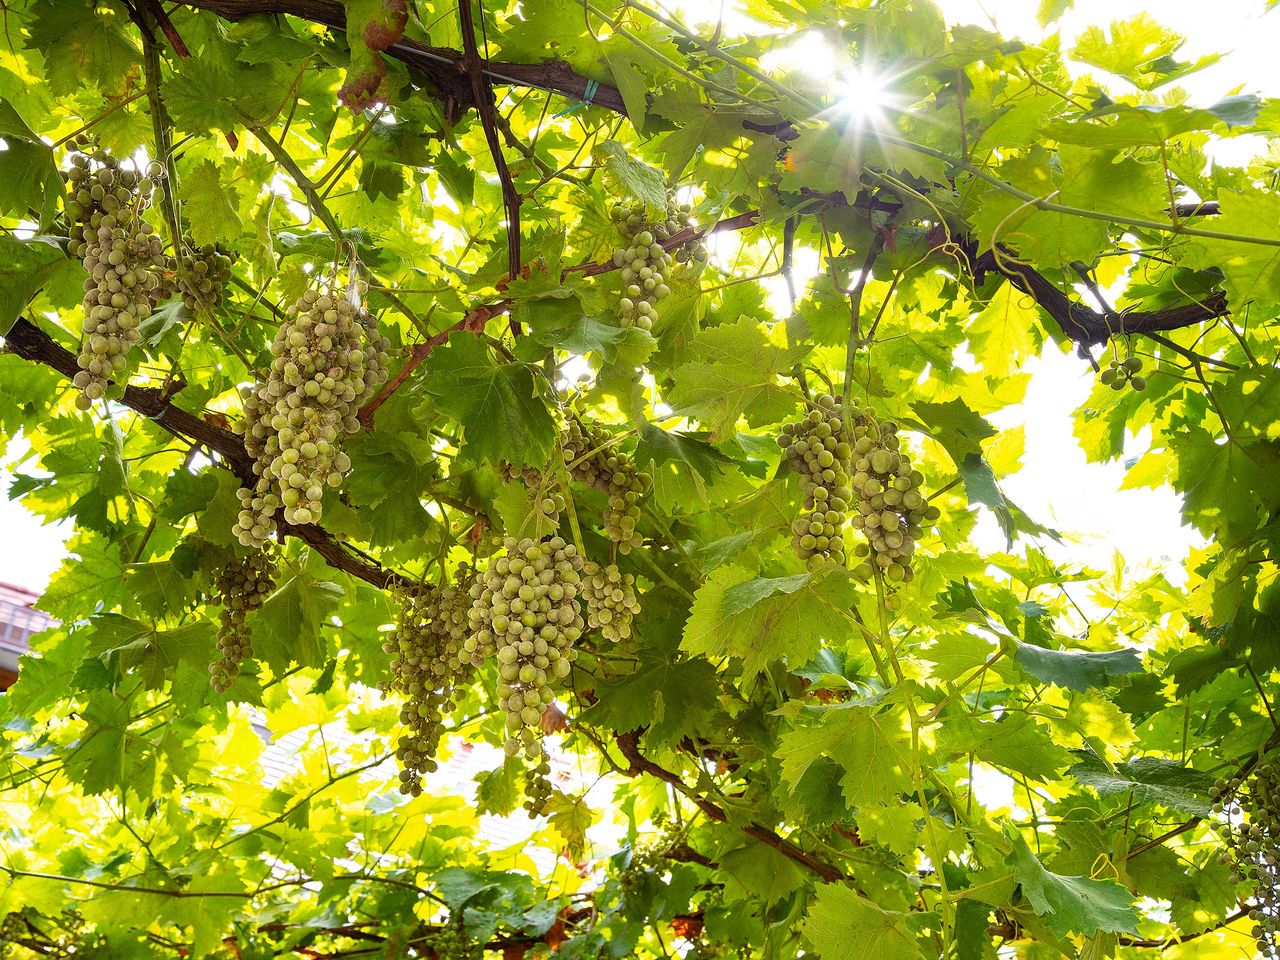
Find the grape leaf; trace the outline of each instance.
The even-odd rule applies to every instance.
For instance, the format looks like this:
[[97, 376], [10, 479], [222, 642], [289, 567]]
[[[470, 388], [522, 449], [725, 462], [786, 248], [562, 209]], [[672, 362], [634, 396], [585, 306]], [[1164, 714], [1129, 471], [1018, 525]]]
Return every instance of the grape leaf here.
[[909, 914], [884, 909], [847, 886], [836, 884], [827, 884], [819, 887], [800, 927], [803, 934], [823, 960], [922, 960], [924, 955], [909, 925]]
[[1041, 681], [1074, 690], [1083, 690], [1110, 685], [1117, 677], [1142, 672], [1142, 663], [1136, 650], [1130, 649], [1102, 652], [1074, 650], [1053, 650], [1029, 644], [1019, 644], [1015, 657], [1020, 666]]
[[1085, 877], [1059, 875], [1047, 869], [1032, 853], [1021, 835], [1006, 828], [1006, 834], [1012, 842], [1012, 850], [1006, 862], [1010, 865], [1024, 895], [1052, 932], [1063, 937], [1072, 934], [1088, 936], [1101, 932], [1136, 934], [1138, 914], [1131, 894], [1122, 885], [1110, 880], [1096, 880]]
[[462, 423], [465, 436], [465, 449], [471, 460], [541, 466], [548, 462], [553, 451], [556, 433], [555, 425], [545, 405], [537, 395], [533, 375], [522, 363], [495, 363], [484, 343], [472, 333], [459, 332], [451, 335], [446, 345], [433, 350], [426, 362], [426, 388], [435, 397], [436, 408]]
[[1131, 795], [1136, 803], [1155, 803], [1198, 817], [1206, 817], [1210, 814], [1211, 792], [1216, 780], [1213, 776], [1159, 757], [1138, 757], [1116, 765], [1114, 772], [1094, 755], [1088, 754], [1067, 772], [1079, 783], [1094, 788], [1102, 796]]

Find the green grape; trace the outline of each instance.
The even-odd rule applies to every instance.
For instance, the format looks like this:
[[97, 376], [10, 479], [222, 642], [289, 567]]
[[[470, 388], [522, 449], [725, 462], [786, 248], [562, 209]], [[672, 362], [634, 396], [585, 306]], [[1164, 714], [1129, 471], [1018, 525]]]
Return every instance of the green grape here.
[[457, 689], [470, 675], [473, 666], [462, 650], [468, 633], [467, 611], [470, 607], [470, 569], [463, 565], [453, 583], [438, 587], [418, 585], [401, 590], [395, 625], [382, 650], [390, 655], [389, 678], [382, 684], [383, 694], [398, 694], [405, 699], [399, 716], [404, 731], [399, 738], [396, 755], [400, 765], [400, 792], [416, 796], [422, 792], [422, 775], [437, 770], [435, 756], [443, 730], [443, 720], [453, 710]]
[[566, 678], [577, 655], [574, 645], [585, 629], [580, 602], [583, 562], [574, 545], [557, 536], [541, 540], [505, 538], [505, 555], [495, 558], [470, 588], [469, 634], [464, 644], [464, 653], [476, 667], [491, 658], [497, 661], [499, 706], [504, 713], [510, 737], [505, 748], [512, 757], [522, 749], [531, 758], [538, 756], [544, 709], [554, 703], [553, 687]]
[[632, 458], [618, 451], [610, 433], [597, 425], [571, 417], [562, 440], [563, 457], [574, 479], [603, 491], [607, 498], [604, 514], [604, 528], [611, 541], [617, 544], [619, 552], [626, 554], [644, 541], [637, 528], [640, 515], [640, 502], [652, 487], [651, 477], [638, 469]]
[[[76, 399], [77, 408], [88, 409], [94, 400], [102, 398], [112, 377], [125, 371], [128, 354], [141, 338], [140, 327], [164, 293], [165, 260], [161, 240], [143, 216], [155, 188], [152, 180], [137, 171], [124, 167], [110, 154], [98, 151], [72, 153], [70, 170], [66, 174], [69, 190], [65, 211], [72, 222], [69, 253], [80, 258], [85, 272], [83, 306], [82, 339], [73, 384], [82, 392]], [[79, 137], [77, 147], [88, 148], [89, 140]]]
[[828, 394], [816, 396], [813, 404], [801, 420], [785, 425], [777, 440], [791, 468], [800, 476], [804, 497], [804, 511], [793, 523], [793, 545], [798, 555], [813, 569], [832, 564], [842, 566], [846, 563], [843, 534], [851, 493], [850, 487], [849, 462], [853, 451], [845, 436], [840, 399]]
[[269, 544], [245, 557], [236, 557], [224, 566], [213, 582], [215, 595], [222, 608], [219, 617], [217, 640], [218, 657], [210, 666], [211, 684], [218, 693], [225, 691], [238, 675], [241, 661], [252, 656], [251, 632], [246, 623], [247, 615], [261, 606], [274, 587], [277, 567], [273, 545]]
[[656, 304], [671, 294], [668, 282], [678, 267], [693, 265], [699, 268], [706, 262], [707, 254], [700, 235], [678, 245], [673, 252], [667, 250], [663, 243], [691, 225], [691, 207], [676, 201], [674, 191], [669, 189], [665, 219], [650, 222], [644, 201], [638, 200], [622, 200], [610, 208], [609, 215], [623, 235], [624, 244], [613, 251], [612, 261], [620, 270], [622, 294], [619, 300], [619, 321], [621, 326], [636, 326], [646, 330], [651, 329], [656, 313]]
[[532, 768], [526, 772], [525, 787], [525, 799], [522, 804], [531, 820], [543, 814], [554, 790], [550, 780], [550, 759], [544, 747], [540, 746]]
[[634, 575], [622, 573], [614, 563], [603, 568], [592, 562], [584, 566], [584, 584], [588, 626], [599, 631], [604, 638], [614, 642], [627, 639], [631, 634], [631, 621], [640, 609], [634, 586]]
[[1269, 960], [1280, 958], [1280, 763], [1273, 754], [1262, 758], [1248, 775], [1238, 775], [1218, 781], [1212, 792], [1212, 813], [1228, 848], [1219, 859], [1232, 866], [1235, 882], [1250, 884], [1254, 889], [1250, 918], [1254, 923], [1253, 932], [1260, 954]]
[[212, 310], [219, 306], [222, 300], [225, 286], [231, 276], [232, 255], [219, 244], [206, 244], [197, 246], [190, 237], [184, 237], [183, 241], [187, 254], [179, 270], [177, 286], [187, 309], [193, 311], [201, 308]]
[[378, 332], [375, 319], [353, 303], [355, 289], [344, 294], [309, 291], [290, 309], [272, 344], [272, 364], [265, 379], [241, 390], [245, 416], [242, 426], [247, 450], [254, 459], [255, 485], [239, 489], [241, 509], [234, 533], [246, 547], [260, 544], [270, 532], [278, 512], [289, 524], [306, 524], [320, 521], [325, 486], [340, 486], [351, 462], [341, 448], [341, 438], [360, 429], [355, 414], [386, 378], [388, 340]]

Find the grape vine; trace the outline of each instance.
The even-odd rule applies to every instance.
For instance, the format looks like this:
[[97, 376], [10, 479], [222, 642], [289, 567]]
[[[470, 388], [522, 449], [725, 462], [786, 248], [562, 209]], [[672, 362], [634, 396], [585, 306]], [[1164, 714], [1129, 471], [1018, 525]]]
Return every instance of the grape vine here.
[[276, 512], [282, 508], [284, 520], [294, 525], [320, 521], [324, 486], [339, 487], [352, 462], [341, 448], [341, 436], [359, 430], [356, 412], [386, 378], [388, 340], [378, 332], [375, 319], [359, 309], [354, 296], [310, 290], [291, 307], [272, 344], [272, 363], [266, 379], [243, 389], [245, 447], [254, 458], [255, 486], [240, 489], [241, 511], [234, 530], [242, 545], [259, 545], [270, 532]]

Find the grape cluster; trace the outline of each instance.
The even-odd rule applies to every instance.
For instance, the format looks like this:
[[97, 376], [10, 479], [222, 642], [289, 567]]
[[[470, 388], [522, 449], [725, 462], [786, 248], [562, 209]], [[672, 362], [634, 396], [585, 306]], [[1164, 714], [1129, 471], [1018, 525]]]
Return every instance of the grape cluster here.
[[1273, 756], [1265, 756], [1248, 776], [1239, 775], [1217, 782], [1213, 792], [1213, 813], [1221, 818], [1219, 828], [1233, 850], [1222, 858], [1232, 864], [1236, 882], [1250, 882], [1254, 887], [1254, 901], [1249, 915], [1255, 926], [1253, 932], [1260, 954], [1268, 960], [1280, 958], [1280, 762]]
[[829, 394], [821, 394], [801, 421], [785, 424], [778, 440], [790, 465], [801, 477], [804, 500], [804, 512], [793, 524], [793, 546], [811, 570], [832, 564], [844, 566], [845, 549], [842, 531], [851, 498], [849, 467], [852, 452], [842, 420], [841, 401]]
[[451, 922], [439, 928], [416, 942], [421, 943], [421, 949], [414, 952], [436, 960], [481, 960], [484, 952], [482, 945], [473, 943], [466, 935], [459, 924]]
[[85, 272], [83, 336], [77, 361], [80, 368], [72, 381], [81, 392], [75, 401], [82, 411], [104, 395], [110, 377], [125, 370], [127, 353], [140, 339], [139, 325], [164, 293], [163, 273], [166, 262], [161, 241], [151, 224], [142, 217], [154, 190], [153, 181], [138, 171], [124, 168], [115, 158], [101, 151], [73, 154], [67, 178], [71, 187], [65, 208], [73, 224], [68, 252], [81, 258]]
[[854, 574], [869, 580], [877, 566], [890, 583], [909, 581], [914, 577], [912, 558], [916, 544], [926, 528], [940, 517], [940, 511], [927, 503], [921, 491], [924, 475], [913, 468], [910, 459], [901, 451], [897, 425], [891, 421], [877, 422], [868, 409], [853, 430], [853, 489], [855, 508], [851, 524], [865, 533], [868, 543], [858, 545], [856, 552], [862, 559]]
[[522, 805], [532, 820], [544, 813], [553, 791], [553, 787], [550, 780], [550, 758], [544, 747], [539, 745], [534, 766], [526, 773], [525, 786], [525, 799]]
[[550, 689], [555, 681], [565, 679], [577, 654], [574, 645], [586, 628], [580, 610], [582, 559], [573, 545], [557, 535], [544, 540], [505, 538], [506, 555], [496, 558], [470, 588], [472, 603], [469, 612], [470, 635], [463, 646], [476, 666], [492, 655], [498, 662], [500, 708], [504, 711], [510, 736], [505, 746], [510, 757], [523, 750], [531, 760], [539, 754], [543, 708], [555, 701]]
[[277, 565], [271, 545], [243, 557], [236, 557], [222, 568], [215, 579], [214, 588], [221, 608], [217, 638], [218, 658], [210, 665], [211, 683], [215, 691], [220, 693], [226, 690], [238, 676], [240, 664], [245, 658], [252, 657], [251, 632], [245, 620], [249, 613], [261, 607], [267, 596], [274, 588]]
[[620, 268], [623, 294], [619, 301], [619, 319], [622, 326], [637, 326], [645, 330], [651, 329], [656, 313], [656, 304], [670, 295], [671, 290], [667, 282], [672, 276], [676, 264], [704, 264], [707, 258], [705, 246], [699, 236], [678, 246], [673, 254], [664, 248], [663, 242], [691, 224], [691, 209], [689, 204], [678, 204], [669, 190], [666, 219], [655, 222], [648, 221], [644, 202], [639, 200], [622, 201], [612, 206], [609, 214], [624, 236], [625, 245], [615, 249], [612, 257], [614, 265]]
[[224, 288], [231, 276], [232, 257], [228, 251], [219, 244], [207, 244], [196, 246], [190, 238], [183, 238], [187, 253], [184, 264], [179, 268], [178, 289], [188, 310], [194, 311], [199, 307], [211, 310], [219, 306], [222, 300]]
[[1140, 373], [1143, 368], [1143, 363], [1140, 357], [1131, 355], [1122, 361], [1114, 358], [1110, 361], [1108, 368], [1103, 370], [1099, 377], [1100, 382], [1116, 391], [1122, 390], [1127, 385], [1136, 391], [1140, 392], [1146, 389], [1147, 381]]
[[563, 456], [574, 479], [603, 491], [608, 498], [604, 516], [604, 529], [611, 541], [617, 544], [620, 552], [626, 554], [643, 542], [636, 527], [640, 514], [639, 502], [650, 490], [652, 481], [648, 474], [641, 472], [630, 457], [618, 451], [610, 433], [599, 426], [570, 418], [562, 442]]
[[515, 467], [505, 462], [500, 465], [499, 472], [504, 482], [520, 482], [530, 492], [530, 515], [527, 522], [532, 520], [532, 528], [522, 525], [520, 534], [529, 533], [535, 538], [540, 538], [558, 529], [562, 512], [566, 509], [566, 501], [559, 488], [559, 482], [547, 472], [531, 466]]
[[630, 637], [632, 619], [640, 610], [634, 587], [635, 579], [633, 574], [623, 574], [614, 563], [602, 568], [593, 562], [584, 567], [584, 586], [588, 626], [601, 632], [602, 636], [611, 641], [618, 642]]
[[464, 659], [463, 645], [468, 632], [469, 570], [463, 567], [456, 581], [439, 588], [419, 585], [401, 592], [394, 630], [382, 649], [391, 656], [390, 677], [383, 685], [383, 693], [398, 693], [405, 698], [399, 719], [405, 730], [398, 740], [397, 757], [401, 765], [400, 792], [417, 797], [422, 791], [422, 775], [437, 770], [435, 756], [443, 730], [443, 719], [453, 711], [456, 687], [469, 672], [470, 661]]
[[359, 429], [356, 415], [361, 405], [386, 378], [388, 340], [378, 332], [374, 318], [358, 309], [347, 296], [309, 291], [290, 310], [272, 345], [273, 360], [266, 380], [241, 390], [245, 414], [243, 426], [247, 451], [254, 457], [255, 486], [240, 489], [241, 510], [234, 532], [245, 546], [260, 544], [270, 532], [275, 513], [282, 508], [285, 521], [295, 525], [319, 521], [324, 485], [339, 486], [352, 463], [340, 446], [340, 438]]

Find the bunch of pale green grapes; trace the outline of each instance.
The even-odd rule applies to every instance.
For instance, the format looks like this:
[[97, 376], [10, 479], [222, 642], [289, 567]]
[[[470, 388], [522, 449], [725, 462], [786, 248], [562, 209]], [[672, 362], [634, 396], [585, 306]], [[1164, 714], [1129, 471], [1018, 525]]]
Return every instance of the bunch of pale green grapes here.
[[188, 253], [178, 271], [178, 289], [188, 310], [193, 311], [200, 307], [212, 310], [221, 304], [225, 286], [231, 277], [232, 255], [219, 244], [206, 244], [198, 246], [187, 236], [183, 241]]
[[801, 421], [785, 424], [778, 440], [792, 469], [800, 476], [804, 498], [804, 512], [793, 524], [793, 547], [812, 570], [825, 565], [845, 565], [843, 529], [852, 495], [849, 470], [852, 448], [846, 437], [839, 399], [829, 394], [820, 394]]
[[396, 748], [400, 768], [400, 792], [417, 797], [422, 791], [422, 776], [437, 769], [435, 757], [444, 726], [444, 719], [453, 711], [456, 687], [470, 672], [470, 662], [463, 663], [462, 650], [468, 631], [467, 613], [471, 600], [467, 588], [468, 570], [461, 570], [458, 581], [439, 588], [420, 584], [401, 592], [394, 630], [382, 650], [391, 655], [389, 679], [383, 684], [383, 693], [397, 693], [405, 698], [399, 718], [404, 729]]
[[656, 315], [656, 304], [670, 295], [669, 281], [677, 264], [704, 264], [707, 258], [705, 246], [698, 236], [679, 245], [673, 254], [664, 248], [663, 242], [691, 225], [691, 207], [677, 202], [669, 190], [665, 220], [649, 221], [643, 200], [620, 201], [610, 208], [609, 214], [624, 236], [624, 245], [613, 250], [613, 263], [621, 269], [622, 296], [619, 301], [619, 319], [622, 326], [637, 326], [645, 330], [651, 329]]
[[100, 150], [89, 154], [74, 152], [67, 178], [70, 188], [65, 210], [73, 223], [69, 252], [81, 258], [86, 275], [84, 283], [82, 338], [74, 384], [82, 393], [75, 399], [78, 409], [88, 409], [94, 400], [101, 398], [112, 375], [124, 371], [129, 351], [141, 338], [139, 326], [165, 292], [164, 273], [166, 263], [161, 240], [143, 214], [155, 189], [152, 181], [140, 172], [122, 167], [114, 157]]
[[214, 590], [221, 607], [217, 639], [218, 658], [210, 665], [211, 684], [218, 693], [225, 691], [238, 676], [241, 661], [253, 656], [251, 632], [246, 622], [247, 615], [260, 607], [274, 588], [277, 568], [273, 544], [269, 542], [263, 548], [243, 557], [235, 557], [222, 568], [214, 581]]
[[863, 559], [855, 569], [855, 574], [865, 579], [871, 578], [877, 566], [889, 583], [908, 582], [915, 576], [911, 557], [926, 526], [933, 524], [940, 517], [940, 510], [928, 504], [922, 492], [923, 474], [914, 469], [897, 436], [897, 426], [893, 421], [877, 422], [872, 411], [867, 410], [854, 428], [852, 489], [855, 503], [851, 524], [864, 532], [868, 542], [857, 546], [856, 554]]
[[587, 611], [587, 623], [590, 628], [599, 630], [604, 638], [614, 642], [622, 641], [630, 637], [632, 620], [640, 609], [635, 590], [635, 579], [633, 574], [623, 574], [614, 563], [602, 568], [594, 562], [588, 562], [584, 569], [584, 589]]
[[525, 799], [522, 805], [532, 820], [544, 813], [553, 791], [553, 787], [550, 780], [550, 758], [544, 747], [539, 745], [533, 768], [526, 773], [525, 786]]
[[272, 345], [272, 363], [266, 380], [243, 390], [246, 448], [254, 457], [255, 487], [240, 489], [241, 511], [234, 531], [242, 543], [255, 546], [269, 534], [276, 510], [282, 508], [285, 521], [292, 524], [319, 522], [325, 485], [339, 487], [352, 462], [341, 448], [341, 437], [359, 430], [356, 412], [386, 378], [388, 342], [377, 330], [375, 319], [357, 308], [347, 296], [309, 291], [290, 309]]
[[523, 749], [531, 760], [541, 751], [541, 724], [544, 708], [554, 702], [553, 685], [567, 677], [577, 654], [574, 645], [586, 628], [579, 607], [583, 562], [574, 545], [556, 535], [544, 540], [505, 538], [505, 555], [495, 558], [471, 587], [470, 631], [463, 648], [477, 667], [490, 655], [497, 660], [499, 707], [504, 711], [510, 737], [505, 745], [508, 755], [514, 756]]
[[1280, 762], [1268, 754], [1249, 773], [1218, 781], [1213, 790], [1213, 813], [1219, 817], [1219, 829], [1232, 850], [1222, 856], [1224, 861], [1231, 864], [1236, 882], [1249, 882], [1254, 888], [1254, 896], [1249, 915], [1254, 924], [1253, 932], [1260, 954], [1269, 960], [1280, 957]]
[[649, 475], [640, 471], [632, 458], [617, 450], [611, 434], [600, 426], [571, 417], [562, 438], [563, 456], [573, 479], [603, 491], [608, 499], [603, 519], [605, 532], [623, 555], [642, 543], [642, 538], [636, 528], [640, 513], [639, 501], [651, 490], [652, 481]]
[[1101, 383], [1108, 386], [1117, 391], [1122, 390], [1126, 385], [1139, 392], [1146, 390], [1147, 380], [1139, 374], [1143, 367], [1143, 362], [1140, 357], [1130, 355], [1123, 360], [1113, 358], [1106, 369], [1102, 370], [1099, 379]]

